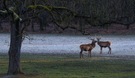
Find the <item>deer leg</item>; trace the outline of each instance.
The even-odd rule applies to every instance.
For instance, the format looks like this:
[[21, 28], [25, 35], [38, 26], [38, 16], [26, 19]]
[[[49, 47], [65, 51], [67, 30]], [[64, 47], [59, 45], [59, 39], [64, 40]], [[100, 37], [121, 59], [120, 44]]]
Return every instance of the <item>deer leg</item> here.
[[89, 51], [90, 56], [91, 58], [91, 51]]
[[108, 54], [111, 54], [111, 47], [109, 45], [108, 49], [109, 48]]
[[102, 54], [102, 47], [100, 47], [100, 54]]
[[81, 49], [80, 54], [80, 58], [84, 56], [82, 54], [83, 51]]
[[88, 51], [88, 57], [91, 57], [91, 51]]
[[89, 50], [88, 52], [88, 58], [89, 56]]
[[88, 50], [88, 57], [90, 57], [90, 52]]

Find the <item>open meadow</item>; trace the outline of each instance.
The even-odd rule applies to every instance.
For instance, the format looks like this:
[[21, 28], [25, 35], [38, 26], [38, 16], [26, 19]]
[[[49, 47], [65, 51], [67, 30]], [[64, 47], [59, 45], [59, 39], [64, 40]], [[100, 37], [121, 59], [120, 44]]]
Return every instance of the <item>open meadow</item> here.
[[87, 57], [83, 59], [78, 58], [78, 54], [39, 54], [27, 53], [23, 53], [21, 56], [21, 64], [23, 72], [25, 72], [25, 75], [9, 76], [11, 77], [5, 76], [5, 74], [7, 71], [7, 67], [8, 59], [7, 54], [1, 54], [0, 57], [0, 78], [2, 77], [3, 78], [134, 78], [135, 76], [135, 60], [126, 59], [119, 57], [95, 57], [97, 56], [90, 58]]

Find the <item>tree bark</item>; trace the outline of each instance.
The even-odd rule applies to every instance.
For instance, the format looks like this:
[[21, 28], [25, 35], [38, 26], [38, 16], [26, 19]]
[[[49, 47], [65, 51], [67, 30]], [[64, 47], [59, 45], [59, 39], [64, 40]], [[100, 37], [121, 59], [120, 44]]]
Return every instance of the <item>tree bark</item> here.
[[21, 50], [22, 36], [20, 33], [20, 23], [19, 25], [20, 21], [18, 20], [16, 20], [16, 21], [12, 23], [11, 28], [11, 36], [10, 40], [11, 38], [10, 42], [10, 46], [8, 54], [9, 54], [9, 63], [8, 70], [7, 74], [9, 75], [22, 74], [24, 73], [21, 72], [20, 65], [20, 54]]
[[126, 24], [126, 26], [127, 31], [130, 27], [129, 23], [127, 26]]
[[35, 31], [34, 24], [34, 20], [32, 18], [30, 22], [31, 22], [31, 28], [34, 33]]
[[3, 30], [3, 28], [1, 24], [2, 23], [0, 19], [0, 30]]

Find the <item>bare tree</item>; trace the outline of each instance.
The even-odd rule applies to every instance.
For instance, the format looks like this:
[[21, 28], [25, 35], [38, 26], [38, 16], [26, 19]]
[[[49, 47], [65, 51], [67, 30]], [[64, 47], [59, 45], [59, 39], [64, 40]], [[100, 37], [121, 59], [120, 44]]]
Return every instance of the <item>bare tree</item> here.
[[[69, 10], [63, 7], [53, 7], [41, 5], [30, 5], [26, 7], [26, 5], [25, 7], [23, 3], [26, 1], [23, 2], [23, 0], [22, 1], [18, 0], [3, 0], [4, 10], [0, 10], [0, 14], [7, 14], [7, 17], [10, 17], [11, 23], [11, 31], [10, 46], [8, 54], [9, 55], [9, 59], [8, 70], [7, 74], [9, 75], [24, 74], [21, 69], [20, 62], [21, 49], [22, 41], [23, 33], [27, 26], [26, 24], [26, 26], [22, 26], [21, 24], [26, 21], [27, 21], [33, 17], [29, 16], [27, 17], [29, 18], [24, 18], [26, 12], [27, 14], [28, 12], [33, 10], [37, 10], [38, 13], [38, 10], [42, 10], [46, 11], [51, 15], [54, 20], [55, 20], [53, 16], [53, 15], [52, 11], [63, 10]], [[55, 22], [56, 24], [56, 21]]]

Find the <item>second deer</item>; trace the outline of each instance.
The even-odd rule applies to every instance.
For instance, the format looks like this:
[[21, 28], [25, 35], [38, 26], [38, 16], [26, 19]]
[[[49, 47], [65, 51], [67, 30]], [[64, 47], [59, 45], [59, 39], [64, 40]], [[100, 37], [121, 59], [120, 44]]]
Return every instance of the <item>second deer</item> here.
[[100, 41], [101, 38], [97, 38], [97, 43], [100, 47], [100, 54], [102, 54], [102, 48], [104, 48], [108, 47], [109, 51], [108, 50], [108, 54], [111, 54], [111, 46], [110, 48], [111, 42], [109, 41]]

